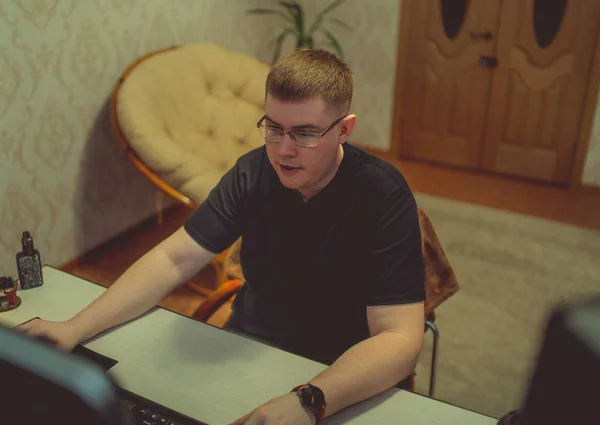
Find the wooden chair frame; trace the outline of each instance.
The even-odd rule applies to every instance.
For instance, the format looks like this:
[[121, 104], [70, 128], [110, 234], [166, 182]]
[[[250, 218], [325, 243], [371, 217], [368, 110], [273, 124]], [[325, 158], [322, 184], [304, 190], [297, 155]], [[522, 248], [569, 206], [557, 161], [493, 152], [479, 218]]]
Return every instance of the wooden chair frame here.
[[171, 47], [159, 49], [146, 54], [140, 57], [130, 64], [121, 74], [114, 88], [111, 98], [110, 117], [113, 130], [116, 138], [119, 145], [137, 169], [144, 175], [157, 187], [168, 195], [192, 209], [197, 209], [197, 205], [188, 197], [167, 183], [149, 168], [139, 156], [132, 148], [119, 123], [117, 111], [118, 107], [117, 102], [120, 91], [126, 79], [133, 70], [144, 61], [159, 54], [177, 49], [179, 46], [171, 46]]

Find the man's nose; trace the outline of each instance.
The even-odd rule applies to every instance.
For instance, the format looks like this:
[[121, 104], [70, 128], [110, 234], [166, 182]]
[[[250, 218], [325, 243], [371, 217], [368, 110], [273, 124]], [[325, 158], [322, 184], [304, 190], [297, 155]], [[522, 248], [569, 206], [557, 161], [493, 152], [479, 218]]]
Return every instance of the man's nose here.
[[278, 145], [278, 154], [281, 156], [295, 156], [297, 151], [296, 146], [290, 135], [286, 133], [282, 138]]

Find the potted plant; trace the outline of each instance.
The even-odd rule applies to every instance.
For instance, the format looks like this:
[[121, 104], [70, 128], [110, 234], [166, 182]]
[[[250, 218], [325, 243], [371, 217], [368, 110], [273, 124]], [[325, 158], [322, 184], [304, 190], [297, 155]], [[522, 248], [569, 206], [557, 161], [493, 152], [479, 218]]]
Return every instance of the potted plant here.
[[[274, 15], [283, 19], [286, 24], [275, 40], [275, 46], [273, 62], [277, 61], [281, 54], [281, 50], [283, 43], [288, 36], [295, 36], [295, 49], [311, 48], [315, 48], [315, 36], [319, 34], [323, 35], [327, 44], [335, 50], [337, 55], [342, 59], [344, 58], [342, 46], [332, 32], [323, 26], [328, 14], [343, 3], [346, 0], [334, 0], [317, 14], [310, 26], [306, 25], [304, 9], [297, 0], [292, 0], [286, 1], [281, 0], [277, 1], [279, 8], [269, 9], [260, 8], [247, 10], [245, 13], [255, 15]], [[336, 24], [347, 29], [351, 29], [346, 23], [333, 17], [329, 17], [328, 21]]]

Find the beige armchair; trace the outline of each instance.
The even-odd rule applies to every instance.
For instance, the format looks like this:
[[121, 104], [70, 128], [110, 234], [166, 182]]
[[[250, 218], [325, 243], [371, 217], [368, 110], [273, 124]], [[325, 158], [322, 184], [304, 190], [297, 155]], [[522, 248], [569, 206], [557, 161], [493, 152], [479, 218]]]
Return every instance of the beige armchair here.
[[[209, 42], [160, 49], [140, 57], [124, 70], [115, 87], [111, 101], [111, 117], [114, 131], [119, 144], [133, 163], [147, 178], [168, 195], [193, 209], [206, 199], [210, 191], [241, 155], [264, 143], [255, 126], [263, 113], [265, 84], [269, 66], [250, 56], [229, 50]], [[221, 255], [216, 263], [219, 267], [225, 255]], [[201, 292], [206, 295], [206, 291], [196, 287]]]
[[155, 176], [154, 183], [164, 190], [166, 185], [174, 189], [166, 193], [182, 201], [173, 191], [178, 192], [196, 205], [203, 201], [222, 176], [242, 154], [264, 143], [257, 131], [255, 124], [263, 114], [265, 82], [269, 69], [267, 65], [250, 56], [225, 49], [209, 42], [158, 50], [140, 58], [124, 71], [116, 87], [112, 98], [113, 122], [117, 136], [123, 148], [133, 155]]

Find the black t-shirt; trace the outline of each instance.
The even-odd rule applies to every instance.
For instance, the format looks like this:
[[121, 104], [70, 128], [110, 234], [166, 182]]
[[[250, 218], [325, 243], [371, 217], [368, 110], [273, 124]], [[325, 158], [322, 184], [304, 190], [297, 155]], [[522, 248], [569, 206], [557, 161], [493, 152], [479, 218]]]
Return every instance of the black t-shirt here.
[[327, 186], [306, 202], [298, 192], [284, 187], [269, 162], [264, 146], [242, 156], [185, 224], [185, 228], [193, 239], [212, 253], [222, 252], [242, 235], [241, 264], [246, 281], [233, 304], [235, 321], [243, 332], [268, 340], [284, 349], [329, 364], [353, 345], [369, 337], [366, 307], [419, 302], [425, 299], [423, 258], [416, 202], [404, 178], [395, 167], [345, 142], [343, 160], [335, 176]]

